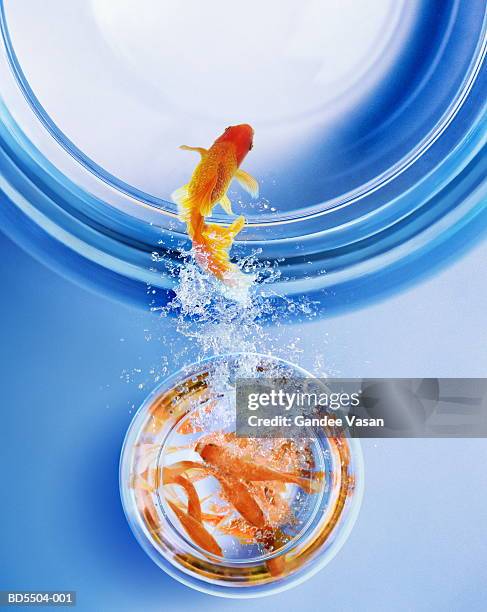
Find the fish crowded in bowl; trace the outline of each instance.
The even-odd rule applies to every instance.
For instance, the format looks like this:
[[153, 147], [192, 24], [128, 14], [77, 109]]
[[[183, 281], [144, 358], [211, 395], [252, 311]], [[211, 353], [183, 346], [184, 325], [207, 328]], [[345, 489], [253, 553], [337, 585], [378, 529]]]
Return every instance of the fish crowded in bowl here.
[[262, 596], [288, 588], [311, 576], [328, 563], [344, 542], [353, 525], [360, 503], [363, 485], [361, 451], [357, 441], [346, 437], [336, 437], [325, 431], [316, 432], [316, 437], [295, 439], [238, 437], [235, 432], [235, 379], [243, 375], [265, 377], [270, 375], [311, 376], [298, 367], [278, 359], [260, 355], [239, 354], [218, 357], [190, 366], [167, 380], [150, 395], [139, 410], [129, 428], [122, 453], [120, 479], [122, 500], [129, 523], [139, 542], [157, 564], [172, 576], [191, 587], [215, 595], [241, 598]]

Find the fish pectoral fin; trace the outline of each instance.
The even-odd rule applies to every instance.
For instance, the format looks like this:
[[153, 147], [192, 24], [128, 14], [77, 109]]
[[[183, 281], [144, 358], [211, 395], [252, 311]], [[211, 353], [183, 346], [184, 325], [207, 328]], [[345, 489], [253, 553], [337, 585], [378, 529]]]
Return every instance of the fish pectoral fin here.
[[198, 152], [202, 157], [207, 154], [208, 150], [204, 148], [200, 147], [194, 147], [185, 145], [181, 145], [179, 148], [183, 150], [190, 151]]
[[237, 180], [244, 190], [248, 192], [253, 198], [257, 198], [259, 194], [259, 185], [256, 179], [246, 172], [240, 169], [238, 169], [234, 177]]
[[232, 204], [230, 200], [226, 194], [220, 199], [219, 203], [226, 213], [230, 215], [233, 215], [232, 206]]

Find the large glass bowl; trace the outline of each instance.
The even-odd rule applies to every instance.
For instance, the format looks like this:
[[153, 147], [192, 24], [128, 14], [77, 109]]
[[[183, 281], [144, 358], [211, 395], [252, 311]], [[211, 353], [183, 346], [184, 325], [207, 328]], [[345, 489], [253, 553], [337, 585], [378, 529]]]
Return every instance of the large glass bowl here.
[[[190, 247], [184, 228], [168, 195], [186, 181], [196, 161], [193, 155], [176, 149], [181, 144], [208, 146], [227, 125], [245, 121], [255, 126], [255, 145], [244, 166], [260, 180], [262, 198], [254, 203], [236, 187], [230, 191], [235, 210], [249, 219], [234, 253], [273, 262], [282, 272], [273, 285], [259, 288], [271, 296], [310, 295], [322, 302], [327, 312], [351, 307], [417, 279], [477, 240], [486, 229], [485, 191], [486, 9], [484, 0], [376, 0], [372, 3], [353, 0], [249, 1], [238, 16], [225, 0], [174, 2], [163, 0], [100, 0], [33, 2], [26, 0], [0, 0], [1, 49], [0, 156], [3, 200], [0, 210], [2, 229], [52, 265], [127, 299], [146, 303], [145, 283], [159, 290], [162, 302], [178, 280], [168, 272], [179, 266], [178, 249]], [[229, 222], [222, 210], [215, 209], [215, 223]]]

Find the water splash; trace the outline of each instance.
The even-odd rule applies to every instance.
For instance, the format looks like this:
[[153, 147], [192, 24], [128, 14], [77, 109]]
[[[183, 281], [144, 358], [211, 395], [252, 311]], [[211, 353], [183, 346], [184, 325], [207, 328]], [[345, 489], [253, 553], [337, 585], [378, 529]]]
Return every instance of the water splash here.
[[251, 355], [257, 353], [279, 357], [292, 361], [303, 352], [298, 335], [290, 342], [283, 344], [276, 335], [275, 331], [298, 315], [310, 320], [316, 315], [313, 303], [306, 297], [296, 300], [286, 299], [287, 309], [276, 311], [270, 298], [261, 296], [257, 286], [275, 282], [280, 274], [275, 265], [257, 260], [256, 253], [237, 262], [249, 281], [236, 287], [229, 287], [205, 272], [185, 253], [180, 267], [173, 270], [178, 278], [174, 299], [162, 308], [152, 304], [151, 311], [160, 313], [162, 318], [175, 317], [176, 331], [197, 350], [198, 360], [226, 354], [242, 353], [240, 376], [250, 376], [254, 373]]
[[[151, 271], [156, 272], [160, 263], [164, 263], [164, 275], [170, 272], [175, 282], [174, 299], [167, 305], [164, 298], [151, 286], [147, 285], [148, 307], [155, 316], [150, 324], [143, 320], [144, 340], [171, 349], [159, 351], [159, 355], [145, 367], [128, 368], [122, 372], [120, 378], [145, 393], [163, 380], [172, 372], [186, 368], [192, 363], [216, 356], [241, 353], [239, 377], [254, 377], [255, 364], [251, 355], [255, 353], [277, 357], [305, 367], [309, 364], [310, 345], [303, 346], [297, 319], [303, 322], [313, 321], [317, 313], [317, 303], [306, 298], [290, 299], [273, 291], [272, 285], [279, 277], [278, 262], [273, 263], [262, 261], [260, 249], [252, 254], [238, 259], [238, 266], [252, 282], [237, 290], [228, 287], [199, 268], [187, 250], [179, 253], [178, 264], [170, 264], [157, 250], [152, 253]], [[277, 311], [272, 296], [281, 300], [281, 307]], [[266, 294], [272, 297], [264, 297], [259, 290], [262, 285], [266, 285]], [[314, 368], [318, 376], [324, 376], [324, 368]], [[225, 381], [225, 373], [221, 372], [220, 378]], [[320, 367], [324, 361], [324, 357], [320, 356]], [[159, 301], [160, 296], [164, 304]]]

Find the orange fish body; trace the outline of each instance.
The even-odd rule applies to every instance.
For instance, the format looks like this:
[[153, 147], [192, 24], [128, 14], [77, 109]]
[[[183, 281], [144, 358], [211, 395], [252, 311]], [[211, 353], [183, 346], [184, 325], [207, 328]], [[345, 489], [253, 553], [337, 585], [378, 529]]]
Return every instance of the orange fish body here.
[[199, 152], [201, 159], [195, 169], [189, 182], [172, 194], [172, 198], [178, 205], [180, 219], [186, 223], [189, 236], [193, 243], [195, 258], [199, 265], [227, 284], [235, 284], [240, 276], [238, 268], [230, 262], [228, 252], [236, 236], [245, 224], [244, 216], [240, 216], [228, 227], [206, 223], [204, 218], [210, 215], [215, 205], [220, 204], [228, 214], [233, 214], [227, 191], [232, 180], [236, 179], [254, 198], [258, 196], [258, 182], [247, 173], [240, 169], [240, 165], [252, 146], [254, 130], [247, 124], [228, 127], [209, 149], [183, 145], [181, 149]]
[[294, 483], [308, 493], [316, 493], [320, 486], [309, 479], [295, 474], [280, 471], [264, 465], [244, 460], [240, 458], [224, 448], [212, 443], [210, 443], [195, 449], [207, 463], [233, 475], [248, 481], [278, 481], [286, 483]]
[[[164, 468], [164, 483], [168, 484], [173, 483], [180, 484], [185, 487], [188, 493], [188, 513], [191, 514], [189, 511], [189, 501], [191, 500], [186, 483], [182, 483], [178, 480], [181, 474], [190, 469], [202, 469], [207, 471], [218, 480], [227, 499], [244, 518], [251, 524], [257, 527], [263, 527], [265, 524], [265, 519], [261, 509], [253, 497], [248, 490], [246, 485], [238, 479], [227, 473], [223, 474], [217, 469], [193, 462], [189, 461], [181, 461], [169, 467]], [[196, 505], [193, 499], [193, 507]]]
[[197, 545], [211, 553], [217, 555], [222, 556], [222, 551], [215, 539], [205, 528], [202, 523], [196, 520], [191, 516], [183, 511], [170, 501], [166, 500], [168, 504], [177, 517], [183, 527], [187, 533]]
[[247, 522], [255, 527], [262, 528], [266, 527], [266, 521], [262, 510], [243, 482], [228, 475], [224, 475], [216, 471], [214, 475], [217, 478], [227, 499]]

